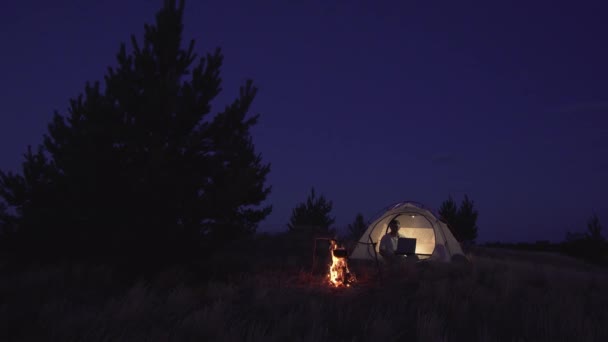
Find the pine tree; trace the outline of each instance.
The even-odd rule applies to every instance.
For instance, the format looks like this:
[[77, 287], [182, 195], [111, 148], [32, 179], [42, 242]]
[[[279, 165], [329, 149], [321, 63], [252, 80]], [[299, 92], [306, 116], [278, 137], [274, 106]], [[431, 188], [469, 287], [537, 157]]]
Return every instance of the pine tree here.
[[477, 237], [478, 228], [476, 223], [478, 215], [478, 211], [474, 209], [474, 203], [466, 194], [458, 210], [456, 224], [460, 236], [463, 241], [474, 243]]
[[605, 265], [608, 264], [608, 245], [602, 233], [602, 226], [596, 213], [594, 213], [587, 222], [587, 232], [567, 232], [565, 241], [561, 245], [563, 251], [567, 254], [585, 259], [591, 262]]
[[439, 213], [442, 219], [452, 227], [456, 225], [457, 214], [458, 210], [456, 203], [451, 195], [447, 200], [442, 203], [439, 209]]
[[288, 224], [288, 228], [290, 232], [304, 232], [312, 234], [318, 233], [325, 234], [330, 233], [330, 227], [336, 221], [330, 215], [333, 206], [332, 202], [327, 200], [322, 194], [318, 198], [313, 187], [310, 194], [307, 198], [306, 202], [301, 203], [294, 208]]
[[[63, 225], [61, 230], [52, 229], [61, 225], [58, 209], [62, 207], [61, 191], [57, 171], [52, 163], [45, 154], [40, 146], [35, 154], [29, 145], [28, 149], [24, 155], [23, 170], [23, 175], [16, 174], [11, 172], [5, 173], [0, 171], [0, 196], [13, 211], [12, 215], [4, 208], [3, 221], [11, 226], [11, 230], [18, 228], [21, 236], [28, 241], [28, 247], [33, 250], [38, 250], [42, 253], [46, 253], [47, 249], [55, 248], [48, 243], [52, 241], [68, 241], [67, 231], [69, 227]], [[58, 245], [59, 250], [66, 246]]]
[[587, 235], [586, 233], [587, 238], [593, 241], [603, 242], [604, 241], [604, 237], [602, 235], [602, 227], [598, 217], [596, 213], [593, 213], [593, 214], [588, 221], [587, 226]]
[[255, 151], [249, 128], [257, 123], [259, 115], [246, 116], [257, 91], [250, 80], [242, 87], [238, 98], [217, 115], [211, 116], [211, 102], [220, 92], [220, 74], [223, 58], [220, 49], [200, 59], [194, 52], [194, 40], [184, 49], [182, 40], [184, 1], [166, 0], [162, 9], [157, 13], [155, 25], [145, 25], [143, 44], [131, 36], [132, 53], [122, 44], [117, 55], [118, 66], [109, 68], [102, 88], [99, 82], [86, 84], [84, 94], [72, 100], [67, 114], [56, 113], [37, 155], [30, 152], [24, 163], [24, 176], [0, 173], [0, 194], [10, 206], [15, 207], [20, 230], [34, 232], [39, 241], [44, 234], [63, 247], [82, 245], [76, 254], [94, 249], [100, 252], [130, 252], [146, 255], [166, 255], [186, 248], [186, 243], [200, 240], [220, 242], [235, 236], [254, 232], [258, 223], [270, 213], [271, 206], [259, 207], [271, 190], [264, 184], [270, 168]]
[[2, 238], [2, 236], [6, 234], [7, 230], [9, 229], [8, 225], [9, 216], [7, 212], [7, 207], [5, 203], [1, 201], [0, 202], [0, 238]]
[[478, 212], [474, 208], [474, 202], [466, 195], [458, 208], [451, 195], [450, 197], [440, 205], [439, 212], [441, 217], [449, 226], [457, 239], [462, 242], [474, 242], [477, 237], [477, 223]]
[[357, 240], [364, 234], [367, 228], [363, 215], [360, 213], [358, 213], [355, 218], [355, 219], [352, 223], [347, 226], [348, 232], [350, 239]]

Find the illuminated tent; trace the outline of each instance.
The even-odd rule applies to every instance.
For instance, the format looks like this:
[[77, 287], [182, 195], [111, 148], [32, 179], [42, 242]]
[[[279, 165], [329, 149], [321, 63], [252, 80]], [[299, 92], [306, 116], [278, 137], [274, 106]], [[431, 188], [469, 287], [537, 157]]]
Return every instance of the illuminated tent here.
[[399, 236], [409, 238], [416, 239], [415, 253], [419, 260], [426, 259], [444, 261], [451, 261], [455, 255], [464, 256], [461, 246], [455, 238], [446, 224], [438, 219], [433, 213], [420, 204], [412, 202], [403, 202], [388, 207], [385, 212], [372, 222], [359, 240], [351, 254], [349, 259], [365, 259], [372, 260], [376, 258], [382, 259], [379, 253], [379, 241], [388, 231], [388, 223], [393, 219], [397, 219], [400, 223]]

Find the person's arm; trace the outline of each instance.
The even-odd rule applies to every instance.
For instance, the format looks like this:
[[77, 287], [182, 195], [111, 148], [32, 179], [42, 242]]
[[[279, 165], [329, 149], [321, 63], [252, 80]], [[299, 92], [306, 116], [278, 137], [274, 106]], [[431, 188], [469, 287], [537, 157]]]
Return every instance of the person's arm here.
[[386, 235], [381, 239], [380, 244], [379, 252], [382, 257], [386, 258], [390, 258], [394, 257], [394, 253], [390, 253], [392, 248], [387, 244], [390, 244], [390, 239], [387, 238], [388, 235]]
[[381, 250], [380, 253], [380, 255], [384, 258], [388, 259], [394, 257], [394, 255], [392, 253], [388, 252], [385, 250]]

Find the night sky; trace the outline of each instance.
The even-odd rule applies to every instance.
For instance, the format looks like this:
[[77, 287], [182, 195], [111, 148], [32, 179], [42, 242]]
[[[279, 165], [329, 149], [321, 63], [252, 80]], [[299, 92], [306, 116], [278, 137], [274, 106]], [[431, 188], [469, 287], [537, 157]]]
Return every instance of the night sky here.
[[[186, 1], [185, 38], [197, 40], [196, 51], [201, 55], [221, 46], [224, 52], [223, 93], [215, 104], [216, 112], [237, 95], [239, 86], [251, 77], [260, 89], [252, 110], [262, 115], [253, 132], [254, 144], [265, 160], [273, 165], [267, 182], [273, 189], [268, 201], [275, 208], [259, 230], [284, 230], [293, 207], [305, 199], [312, 186], [333, 201], [337, 227], [346, 226], [359, 211], [368, 218], [390, 203], [412, 199], [436, 209], [451, 193], [459, 202], [466, 192], [474, 201], [479, 213], [479, 241], [508, 241], [563, 240], [566, 231], [583, 230], [594, 210], [608, 231], [608, 1], [479, 1], [474, 3], [455, 1], [191, 1]], [[162, 0], [69, 0], [41, 1], [3, 1], [0, 5], [0, 67], [0, 170], [19, 170], [28, 144], [39, 144], [55, 109], [65, 114], [69, 99], [83, 92], [85, 81], [102, 80], [108, 66], [114, 65], [120, 42], [128, 42], [132, 32], [141, 40], [144, 23], [152, 23]]]

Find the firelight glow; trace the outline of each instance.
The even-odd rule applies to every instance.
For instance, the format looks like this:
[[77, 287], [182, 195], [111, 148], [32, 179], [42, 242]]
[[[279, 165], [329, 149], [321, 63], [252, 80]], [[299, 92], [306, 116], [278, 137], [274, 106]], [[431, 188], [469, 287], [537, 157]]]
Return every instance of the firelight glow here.
[[328, 276], [331, 285], [338, 287], [350, 287], [350, 283], [352, 283], [355, 279], [354, 275], [349, 271], [346, 258], [345, 256], [336, 256], [335, 251], [341, 251], [345, 252], [344, 249], [339, 247], [336, 241], [331, 241], [330, 249], [330, 253], [332, 260], [329, 271]]

